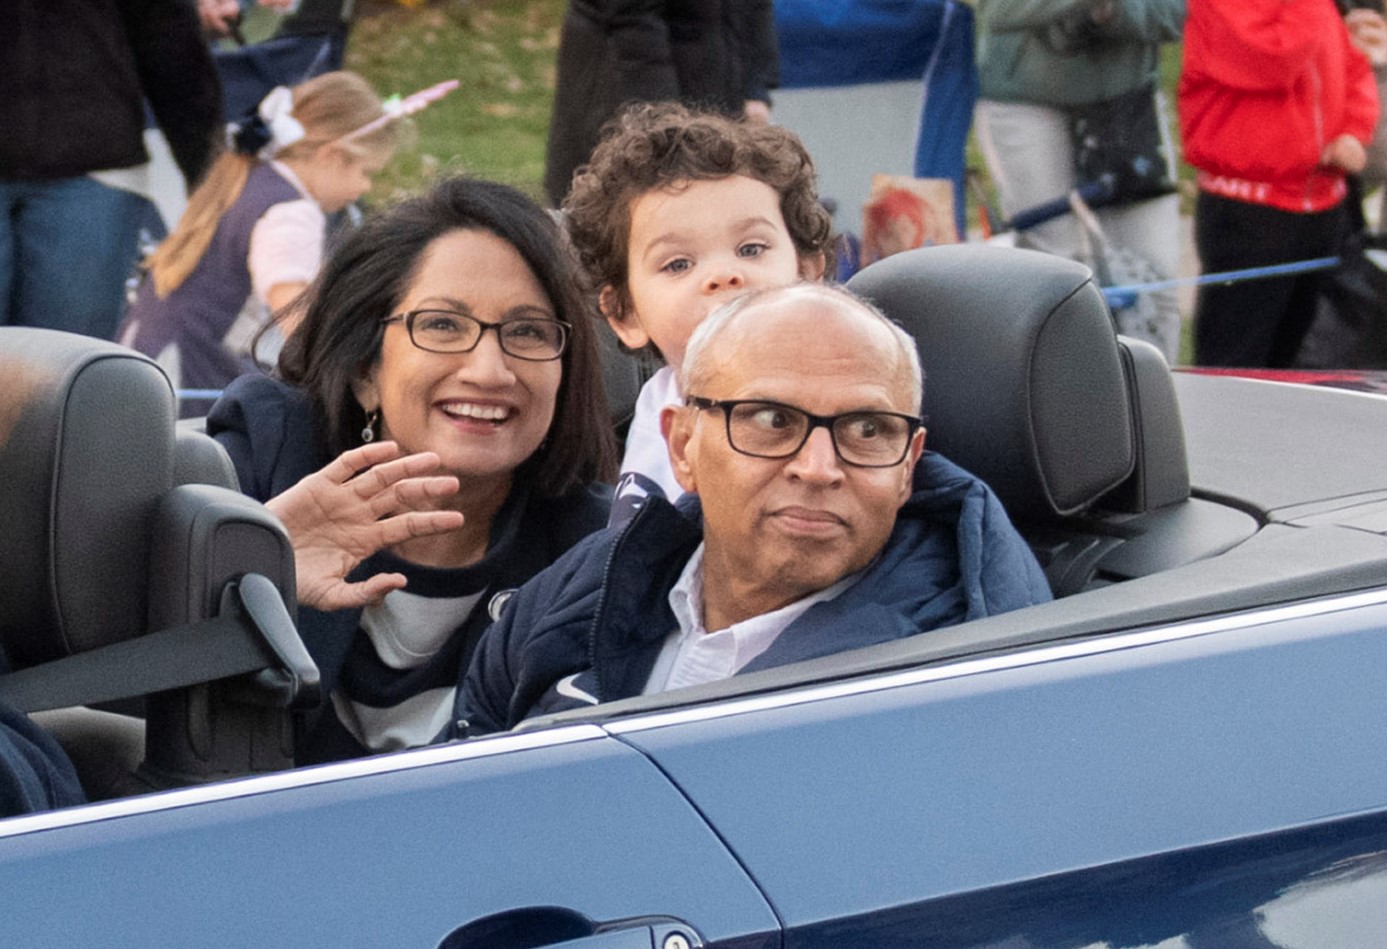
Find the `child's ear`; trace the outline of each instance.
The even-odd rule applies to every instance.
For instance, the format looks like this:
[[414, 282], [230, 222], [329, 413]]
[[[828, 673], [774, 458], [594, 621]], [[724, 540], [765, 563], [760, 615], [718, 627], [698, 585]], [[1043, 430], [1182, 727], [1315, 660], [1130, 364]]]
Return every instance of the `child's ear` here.
[[646, 346], [650, 341], [650, 337], [643, 328], [636, 313], [627, 305], [623, 305], [617, 290], [611, 284], [605, 284], [599, 292], [598, 305], [613, 331], [624, 345], [633, 350], [638, 350]]
[[335, 143], [329, 142], [319, 146], [313, 157], [318, 161], [331, 164], [339, 168], [345, 165], [350, 157], [347, 151]]
[[800, 256], [799, 261], [800, 276], [804, 280], [810, 282], [819, 282], [823, 279], [827, 264], [826, 256], [822, 251]]

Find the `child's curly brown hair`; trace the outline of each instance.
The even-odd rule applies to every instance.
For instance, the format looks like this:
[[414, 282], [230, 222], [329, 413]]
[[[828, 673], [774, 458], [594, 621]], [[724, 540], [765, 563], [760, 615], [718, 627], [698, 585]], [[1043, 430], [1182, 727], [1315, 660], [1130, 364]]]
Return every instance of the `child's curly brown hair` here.
[[608, 122], [588, 164], [578, 169], [563, 208], [565, 225], [591, 291], [613, 288], [613, 304], [620, 310], [607, 316], [622, 320], [628, 306], [628, 248], [632, 206], [639, 196], [689, 180], [715, 180], [739, 174], [766, 184], [780, 194], [780, 207], [789, 233], [801, 259], [818, 256], [831, 265], [831, 217], [818, 200], [813, 162], [799, 138], [784, 127], [753, 124], [674, 103], [633, 104]]

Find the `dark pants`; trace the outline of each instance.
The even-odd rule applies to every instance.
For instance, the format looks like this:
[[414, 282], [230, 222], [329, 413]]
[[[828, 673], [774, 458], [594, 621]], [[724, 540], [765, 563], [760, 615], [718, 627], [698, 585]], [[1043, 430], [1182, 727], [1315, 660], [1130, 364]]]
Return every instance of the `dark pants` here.
[[[1314, 316], [1322, 272], [1313, 272], [1294, 276], [1205, 285], [1199, 288], [1195, 310], [1195, 364], [1209, 366], [1290, 367]], [[1195, 213], [1196, 244], [1204, 274], [1300, 261], [1337, 254], [1349, 224], [1344, 204], [1323, 212], [1299, 214], [1202, 193], [1198, 195]]]

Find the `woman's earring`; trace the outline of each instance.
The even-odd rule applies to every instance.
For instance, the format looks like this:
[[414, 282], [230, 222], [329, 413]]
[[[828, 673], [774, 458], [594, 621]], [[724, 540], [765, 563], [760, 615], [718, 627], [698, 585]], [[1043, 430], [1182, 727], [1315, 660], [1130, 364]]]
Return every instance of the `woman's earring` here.
[[370, 443], [375, 440], [376, 436], [375, 427], [379, 419], [380, 413], [379, 408], [368, 415], [366, 424], [361, 432], [361, 437], [364, 443]]

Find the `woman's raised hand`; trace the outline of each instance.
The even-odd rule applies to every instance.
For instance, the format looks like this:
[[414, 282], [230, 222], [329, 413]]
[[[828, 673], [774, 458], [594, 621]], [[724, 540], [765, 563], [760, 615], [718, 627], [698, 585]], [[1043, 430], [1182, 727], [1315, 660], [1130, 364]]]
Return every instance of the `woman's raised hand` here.
[[430, 509], [435, 500], [456, 494], [460, 485], [455, 477], [435, 474], [440, 460], [433, 452], [402, 456], [396, 443], [385, 440], [350, 450], [272, 499], [266, 505], [285, 525], [295, 552], [298, 600], [301, 604], [323, 610], [360, 607], [380, 600], [386, 593], [405, 586], [405, 578], [398, 573], [378, 574], [354, 583], [346, 578], [359, 563], [380, 549], [412, 538], [460, 529], [464, 519], [459, 511]]

